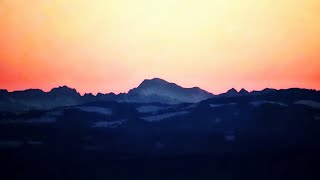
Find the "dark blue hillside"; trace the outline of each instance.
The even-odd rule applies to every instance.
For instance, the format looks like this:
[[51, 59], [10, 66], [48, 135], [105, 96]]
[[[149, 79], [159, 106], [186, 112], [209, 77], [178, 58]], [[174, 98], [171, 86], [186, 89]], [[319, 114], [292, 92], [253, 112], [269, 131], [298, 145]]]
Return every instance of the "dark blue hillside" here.
[[267, 149], [277, 149], [300, 150], [309, 149], [314, 150], [318, 148], [318, 143], [320, 123], [319, 122], [320, 110], [306, 103], [311, 102], [298, 99], [311, 97], [315, 95], [303, 96], [289, 95], [282, 99], [271, 93], [258, 96], [224, 97], [211, 99], [198, 103], [190, 104], [169, 105], [158, 103], [123, 103], [107, 101], [86, 103], [82, 105], [43, 111], [34, 111], [18, 114], [1, 112], [0, 129], [0, 139], [3, 143], [13, 141], [25, 144], [29, 141], [41, 141], [41, 145], [48, 145], [59, 148], [65, 148], [67, 144], [77, 149], [84, 150], [88, 149], [109, 152], [134, 153], [157, 154], [208, 154], [213, 153], [263, 151]]
[[259, 94], [248, 94], [232, 97], [216, 97], [196, 103], [165, 104], [160, 102], [148, 103], [104, 101], [97, 101], [87, 102], [80, 105], [66, 106], [45, 110], [35, 110], [20, 112], [0, 111], [0, 149], [1, 165], [5, 171], [0, 177], [4, 179], [59, 179], [63, 176], [72, 179], [102, 179], [106, 178], [117, 179], [126, 179], [133, 178], [148, 179], [158, 174], [154, 179], [182, 179], [213, 179], [309, 179], [319, 161], [320, 141], [320, 97], [318, 91], [295, 89], [270, 91]]

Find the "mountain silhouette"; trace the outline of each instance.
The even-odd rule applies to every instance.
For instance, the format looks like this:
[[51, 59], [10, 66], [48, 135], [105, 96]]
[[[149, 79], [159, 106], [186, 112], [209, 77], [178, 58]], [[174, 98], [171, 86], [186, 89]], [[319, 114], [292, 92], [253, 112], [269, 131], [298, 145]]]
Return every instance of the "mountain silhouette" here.
[[222, 94], [222, 96], [229, 97], [237, 96], [238, 95], [238, 91], [236, 89], [232, 88], [233, 89], [228, 90], [226, 93]]
[[[182, 103], [178, 105], [174, 104], [103, 101], [88, 102], [77, 105], [61, 107], [46, 110], [28, 111], [21, 113], [0, 112], [0, 145], [12, 146], [12, 139], [24, 143], [26, 148], [34, 146], [34, 141], [42, 142], [43, 148], [47, 147], [51, 151], [53, 147], [60, 152], [70, 151], [71, 153], [80, 152], [85, 148], [94, 153], [117, 153], [132, 154], [159, 155], [186, 155], [209, 154], [221, 157], [220, 153], [266, 152], [286, 152], [296, 150], [303, 150], [306, 155], [308, 150], [318, 153], [320, 148], [320, 122], [320, 91], [293, 88], [282, 90], [270, 91], [259, 94], [228, 97], [218, 96], [196, 103]], [[124, 96], [124, 94], [117, 95], [113, 94], [102, 94], [98, 97]], [[74, 93], [74, 90], [65, 87], [63, 92]], [[154, 81], [141, 83], [148, 88]], [[28, 93], [42, 93], [37, 90], [27, 90]], [[35, 158], [39, 155], [39, 151], [35, 148]], [[81, 100], [86, 97], [92, 97], [92, 95], [81, 96]], [[59, 100], [66, 103], [65, 96]], [[228, 93], [237, 91], [232, 89]], [[267, 154], [263, 153], [263, 157]]]
[[246, 89], [242, 88], [239, 92], [240, 95], [249, 95], [250, 94]]
[[82, 97], [76, 89], [66, 86], [62, 86], [55, 88], [48, 92], [45, 92], [40, 89], [29, 89], [21, 91], [8, 92], [5, 88], [0, 90], [0, 111], [18, 111], [39, 110], [50, 109], [65, 106], [73, 106], [91, 102], [102, 101], [106, 101], [144, 103], [180, 104], [181, 103], [197, 103], [209, 99], [213, 99], [221, 97], [227, 98], [247, 96], [258, 98], [258, 96], [265, 95], [271, 99], [278, 100], [290, 97], [296, 100], [303, 100], [307, 99], [312, 100], [319, 91], [305, 89], [293, 88], [285, 90], [279, 90], [267, 88], [260, 91], [255, 91], [249, 92], [242, 88], [239, 92], [233, 88], [224, 93], [218, 95], [214, 95], [198, 87], [189, 88], [185, 88], [178, 85], [159, 78], [145, 79], [138, 87], [132, 89], [127, 93], [122, 93], [118, 94], [112, 93], [98, 93], [96, 96], [90, 93], [84, 94]]
[[[130, 179], [133, 174], [144, 169], [143, 174], [147, 174], [148, 178], [141, 179], [168, 179], [166, 178], [154, 178], [166, 170], [184, 175], [180, 179], [228, 179], [246, 174], [238, 179], [259, 179], [266, 174], [276, 174], [280, 171], [280, 177], [267, 175], [267, 179], [287, 179], [287, 177], [299, 177], [296, 179], [308, 179], [310, 175], [309, 166], [316, 171], [320, 149], [320, 91], [296, 88], [284, 89], [267, 89], [249, 92], [243, 88], [239, 91], [233, 88], [226, 92], [219, 95], [214, 95], [199, 88], [185, 88], [158, 78], [143, 81], [140, 85], [126, 93], [117, 94], [111, 93], [99, 93], [95, 95], [88, 93], [81, 96], [76, 89], [65, 86], [54, 88], [48, 92], [37, 89], [9, 92], [5, 90], [0, 90], [0, 151], [2, 167], [9, 169], [4, 169], [4, 173], [9, 172], [7, 177], [23, 172], [21, 177], [0, 179], [49, 179], [53, 176], [60, 180], [62, 172], [68, 173], [68, 179], [94, 179], [99, 176], [103, 180], [106, 174], [111, 174], [113, 180], [115, 171], [127, 177], [119, 179]], [[193, 178], [185, 172], [201, 172], [204, 176], [197, 176]], [[216, 169], [218, 174], [211, 178], [206, 178]], [[285, 174], [281, 172], [298, 172], [298, 176]], [[36, 173], [36, 178], [28, 176]]]
[[130, 90], [127, 95], [130, 100], [139, 102], [143, 102], [148, 101], [146, 102], [159, 101], [155, 99], [165, 99], [168, 103], [173, 104], [171, 103], [189, 102], [193, 103], [194, 102], [199, 102], [206, 99], [213, 97], [214, 95], [206, 91], [201, 89], [198, 87], [188, 88], [184, 88], [174, 83], [171, 83], [159, 78], [155, 78], [153, 79], [149, 79], [145, 80], [136, 88]]
[[232, 97], [241, 96], [245, 96], [250, 94], [251, 93], [247, 91], [247, 90], [243, 88], [239, 91], [238, 91], [234, 88], [233, 88], [229, 90], [225, 93], [223, 93], [217, 96], [222, 97]]
[[80, 104], [84, 102], [82, 96], [74, 89], [70, 88], [66, 86], [61, 86], [53, 89], [49, 92], [45, 92], [40, 89], [30, 89], [19, 91], [8, 92], [5, 90], [0, 91], [0, 99], [1, 101], [0, 106], [0, 110], [5, 111], [23, 111], [43, 109], [51, 109], [56, 107], [67, 106], [71, 106]]
[[66, 96], [68, 97], [73, 96], [75, 97], [80, 96], [80, 93], [77, 92], [76, 89], [71, 88], [67, 86], [61, 86], [57, 88], [53, 88], [49, 93], [50, 95], [59, 96]]

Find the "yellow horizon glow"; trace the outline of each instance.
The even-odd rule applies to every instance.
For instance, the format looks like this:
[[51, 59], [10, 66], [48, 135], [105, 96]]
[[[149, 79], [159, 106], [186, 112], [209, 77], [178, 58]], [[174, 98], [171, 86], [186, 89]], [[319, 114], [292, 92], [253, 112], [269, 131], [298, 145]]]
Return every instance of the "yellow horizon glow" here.
[[139, 84], [143, 79], [159, 77], [187, 87], [198, 86], [214, 93], [222, 92], [232, 87], [238, 88], [259, 89], [266, 87], [284, 88], [295, 87], [320, 88], [320, 0], [281, 0], [277, 1], [263, 0], [148, 0], [36, 0], [32, 1], [18, 0], [1, 0], [0, 5], [0, 35], [1, 87], [11, 90], [35, 87], [47, 90], [54, 86], [65, 84], [76, 88], [81, 92], [125, 92]]

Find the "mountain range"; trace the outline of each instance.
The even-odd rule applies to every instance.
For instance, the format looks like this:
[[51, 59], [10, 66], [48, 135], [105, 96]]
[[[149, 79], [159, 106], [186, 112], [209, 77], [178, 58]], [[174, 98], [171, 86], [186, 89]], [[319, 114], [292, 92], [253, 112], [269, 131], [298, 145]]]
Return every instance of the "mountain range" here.
[[[319, 140], [320, 116], [320, 91], [292, 88], [293, 89], [277, 90], [267, 89], [255, 92], [237, 91], [233, 88], [226, 93], [218, 95], [212, 95], [197, 88], [183, 88], [179, 86], [159, 79], [145, 81], [138, 87], [131, 90], [126, 94], [102, 94], [95, 96], [89, 94], [82, 96], [74, 90], [64, 86], [52, 90], [46, 93], [40, 90], [31, 90], [9, 93], [1, 90], [1, 97], [18, 99], [12, 102], [11, 108], [19, 101], [23, 105], [34, 108], [37, 103], [47, 108], [57, 106], [53, 108], [43, 110], [7, 111], [0, 111], [0, 149], [7, 148], [13, 149], [17, 147], [33, 148], [37, 146], [47, 150], [78, 152], [94, 152], [136, 154], [145, 153], [150, 155], [157, 153], [169, 155], [178, 154], [212, 154], [229, 152], [278, 151], [282, 149], [307, 152], [311, 150], [316, 152], [320, 146]], [[157, 101], [164, 97], [168, 101], [173, 102], [193, 100], [193, 103], [183, 102], [176, 104], [168, 104]], [[120, 102], [120, 98], [127, 98], [126, 101], [137, 101], [135, 102]], [[191, 96], [191, 100], [180, 95]], [[119, 98], [117, 103], [113, 98]], [[205, 100], [200, 101], [199, 96]], [[162, 86], [162, 90], [158, 85]]]
[[50, 109], [63, 106], [72, 106], [90, 102], [99, 101], [133, 102], [138, 103], [154, 103], [154, 102], [166, 104], [193, 103], [200, 102], [207, 99], [219, 97], [233, 97], [263, 94], [278, 91], [275, 89], [270, 89], [268, 88], [261, 91], [255, 91], [249, 92], [243, 88], [239, 91], [233, 88], [222, 94], [215, 95], [198, 87], [186, 88], [180, 86], [174, 83], [171, 83], [159, 78], [145, 79], [138, 87], [132, 89], [127, 93], [119, 93], [121, 94], [110, 93], [106, 94], [102, 93], [95, 94], [87, 93], [82, 96], [77, 90], [66, 86], [62, 86], [55, 88], [48, 92], [45, 92], [39, 89], [30, 89], [19, 91], [8, 92], [7, 90], [0, 90], [0, 111], [20, 111], [37, 110]]
[[[169, 179], [156, 176], [165, 172], [173, 179], [285, 179], [292, 177], [296, 179], [310, 179], [310, 167], [318, 174], [320, 143], [320, 91], [295, 88], [277, 90], [269, 89], [258, 91], [237, 90], [233, 88], [225, 93], [215, 95], [199, 88], [184, 88], [176, 84], [156, 78], [144, 81], [137, 87], [132, 89], [127, 93], [118, 94], [110, 93], [87, 94], [81, 95], [74, 89], [64, 86], [59, 87], [47, 92], [38, 89], [10, 92], [0, 89], [0, 165], [3, 169], [0, 174], [0, 179], [107, 179], [115, 179], [115, 173], [123, 179]], [[140, 176], [133, 177], [138, 172], [142, 172]]]

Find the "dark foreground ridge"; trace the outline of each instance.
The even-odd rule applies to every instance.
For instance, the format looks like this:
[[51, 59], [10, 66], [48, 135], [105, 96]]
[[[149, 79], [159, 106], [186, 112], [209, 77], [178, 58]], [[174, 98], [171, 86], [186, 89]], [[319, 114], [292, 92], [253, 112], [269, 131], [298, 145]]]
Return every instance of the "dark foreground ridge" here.
[[[40, 90], [30, 90], [15, 92], [0, 91], [1, 106], [0, 117], [0, 164], [1, 168], [0, 179], [168, 179], [217, 179], [221, 180], [240, 179], [264, 179], [268, 180], [281, 179], [319, 179], [319, 174], [316, 173], [319, 166], [320, 138], [320, 92], [315, 90], [297, 89], [276, 90], [272, 89], [250, 92], [232, 89], [225, 94], [213, 95], [198, 88], [183, 88], [175, 84], [158, 79], [144, 81], [141, 85], [125, 94], [89, 95], [81, 96], [76, 90], [65, 87], [56, 88], [46, 93]], [[192, 102], [185, 102], [190, 95]]]

